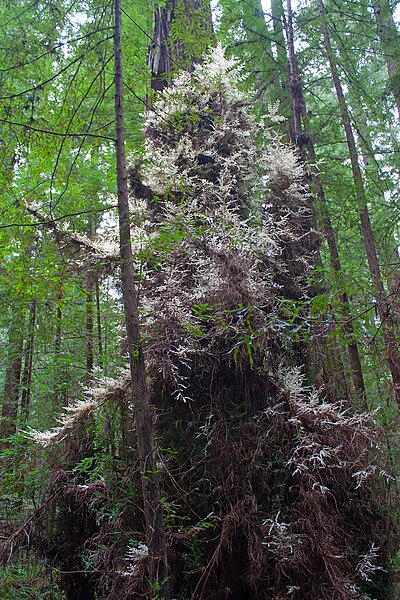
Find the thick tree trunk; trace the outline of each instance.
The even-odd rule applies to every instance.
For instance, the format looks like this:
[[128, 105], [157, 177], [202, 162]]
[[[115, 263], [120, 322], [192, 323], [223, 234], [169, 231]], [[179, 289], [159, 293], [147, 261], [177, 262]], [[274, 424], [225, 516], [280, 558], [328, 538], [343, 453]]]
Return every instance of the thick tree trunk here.
[[159, 6], [155, 8], [154, 16], [153, 39], [149, 47], [148, 64], [151, 74], [151, 88], [157, 91], [161, 91], [169, 84], [172, 70], [171, 65], [170, 34], [170, 27], [173, 16], [173, 12], [176, 4], [176, 0], [167, 0], [164, 6]]
[[115, 110], [116, 132], [116, 162], [121, 268], [121, 284], [125, 316], [132, 384], [132, 401], [134, 409], [144, 508], [144, 515], [146, 531], [146, 541], [148, 548], [149, 579], [153, 598], [157, 593], [159, 598], [170, 599], [167, 562], [166, 542], [159, 485], [159, 475], [156, 462], [156, 446], [154, 430], [154, 416], [150, 404], [146, 381], [145, 365], [139, 325], [138, 290], [135, 280], [130, 230], [130, 213], [129, 209], [124, 134], [123, 84], [121, 30], [121, 0], [115, 0], [115, 17], [114, 34], [115, 56]]
[[352, 171], [356, 198], [360, 217], [361, 227], [373, 288], [373, 292], [382, 326], [383, 334], [386, 347], [386, 358], [391, 372], [396, 400], [400, 411], [400, 358], [391, 320], [390, 307], [386, 298], [371, 225], [356, 145], [351, 123], [334, 53], [331, 44], [326, 18], [326, 11], [322, 0], [318, 0], [325, 46], [338, 101], [348, 148]]
[[[330, 260], [338, 288], [342, 290], [339, 297], [342, 320], [342, 326], [348, 350], [353, 382], [355, 389], [359, 394], [364, 404], [367, 402], [360, 357], [351, 319], [351, 313], [349, 300], [343, 284], [343, 273], [334, 231], [330, 218], [322, 182], [318, 171], [314, 170], [311, 176], [311, 183], [315, 190], [319, 205], [319, 209], [322, 219], [325, 236], [329, 250]], [[305, 161], [305, 148], [307, 147], [311, 165], [317, 165], [317, 159], [313, 140], [308, 131], [303, 131], [303, 121], [307, 122], [307, 112], [294, 44], [293, 23], [291, 0], [287, 0], [287, 17], [285, 25], [288, 48], [290, 80], [290, 88], [293, 106], [294, 120], [293, 141], [297, 146], [302, 157]]]
[[22, 384], [20, 416], [21, 420], [26, 423], [29, 420], [30, 408], [32, 373], [34, 348], [36, 319], [37, 305], [34, 299], [30, 308], [28, 331], [28, 336], [24, 352], [24, 366], [22, 378]]
[[[178, 0], [166, 0], [165, 5], [156, 7], [154, 15], [153, 39], [149, 46], [148, 59], [148, 64], [151, 74], [151, 88], [160, 92], [171, 83], [171, 74], [175, 71], [182, 69], [192, 70], [194, 64], [199, 61], [213, 39], [213, 30], [210, 4], [209, 0], [186, 0], [184, 4], [185, 14], [179, 14], [179, 22], [175, 30], [174, 40], [171, 39], [171, 26], [174, 21], [176, 26], [175, 11], [178, 6]], [[185, 42], [185, 38], [195, 40], [194, 44]]]

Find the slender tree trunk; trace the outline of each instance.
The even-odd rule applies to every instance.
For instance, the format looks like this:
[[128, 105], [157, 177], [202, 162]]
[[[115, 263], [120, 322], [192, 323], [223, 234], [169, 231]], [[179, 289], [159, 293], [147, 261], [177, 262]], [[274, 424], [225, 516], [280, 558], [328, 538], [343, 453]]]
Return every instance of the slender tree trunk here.
[[293, 126], [290, 132], [290, 139], [298, 148], [300, 156], [304, 163], [306, 162], [305, 147], [306, 136], [303, 136], [302, 129], [302, 119], [305, 115], [305, 104], [301, 79], [299, 73], [298, 65], [294, 47], [293, 24], [292, 9], [290, 0], [287, 0], [287, 16], [285, 19], [284, 11], [282, 11], [286, 33], [288, 52], [289, 75], [290, 83], [290, 96], [292, 100], [293, 114]]
[[[400, 290], [400, 268], [399, 245], [394, 234], [387, 243], [384, 251], [387, 264], [384, 275], [390, 294], [390, 300], [388, 300], [392, 310], [392, 317], [397, 327], [400, 326], [399, 294]], [[357, 130], [359, 146], [361, 147], [363, 164], [366, 170], [373, 172], [373, 179], [384, 183], [382, 175], [376, 165], [372, 148], [372, 141], [368, 127], [365, 122], [361, 124], [358, 122], [356, 126]], [[384, 204], [385, 200], [383, 188], [376, 191], [378, 192], [380, 201]], [[397, 223], [393, 221], [394, 230], [396, 230]]]
[[24, 336], [23, 329], [24, 315], [22, 310], [16, 310], [13, 315], [9, 330], [8, 353], [1, 417], [0, 430], [0, 438], [5, 438], [15, 433], [17, 424], [18, 408], [23, 352]]
[[96, 306], [97, 333], [98, 360], [99, 369], [103, 369], [103, 349], [102, 332], [101, 313], [100, 298], [100, 294], [99, 281], [97, 276], [95, 282]]
[[[388, 284], [391, 296], [391, 304], [395, 317], [398, 327], [400, 324], [400, 263], [399, 248], [395, 247], [391, 255], [390, 260], [389, 269]], [[394, 240], [395, 245], [397, 240]]]
[[55, 339], [55, 353], [56, 357], [59, 357], [61, 353], [62, 335], [62, 320], [63, 312], [62, 308], [63, 298], [63, 285], [61, 280], [57, 296], [56, 324]]
[[63, 274], [61, 274], [56, 301], [55, 332], [55, 337], [54, 348], [56, 368], [56, 378], [54, 384], [54, 404], [56, 409], [59, 409], [63, 402], [63, 386], [62, 382], [64, 378], [62, 373], [63, 367], [62, 362], [62, 339], [63, 317], [63, 299], [64, 295], [63, 282]]
[[[93, 375], [94, 363], [94, 312], [93, 308], [94, 284], [94, 273], [89, 269], [87, 273], [85, 282], [86, 286], [86, 313], [85, 336], [86, 373], [87, 379], [89, 382]], [[93, 224], [89, 222], [87, 230], [87, 237], [92, 240], [94, 231]]]
[[400, 120], [400, 35], [397, 29], [390, 4], [388, 0], [375, 0], [372, 2], [377, 26], [377, 31], [383, 53], [385, 58], [387, 70], [389, 77], [391, 90], [393, 91], [394, 96], [399, 118]]
[[134, 409], [144, 508], [144, 515], [149, 556], [149, 577], [153, 598], [157, 592], [159, 598], [170, 599], [170, 594], [168, 576], [166, 544], [159, 484], [159, 475], [156, 463], [156, 446], [154, 428], [154, 416], [150, 404], [146, 381], [145, 365], [139, 325], [138, 290], [135, 280], [130, 231], [130, 220], [124, 140], [124, 121], [121, 28], [121, 0], [115, 0], [115, 17], [114, 34], [115, 56], [115, 110], [116, 132], [116, 163], [120, 241], [121, 273], [121, 283], [127, 334], [132, 385], [132, 401]]
[[94, 329], [93, 306], [93, 273], [89, 272], [86, 279], [86, 325], [85, 342], [86, 364], [86, 374], [88, 379], [92, 378], [94, 365]]
[[[246, 45], [250, 52], [254, 53], [254, 61], [252, 64], [253, 73], [257, 92], [257, 101], [268, 110], [268, 105], [272, 105], [277, 101], [280, 103], [287, 100], [287, 96], [282, 93], [281, 78], [281, 72], [275, 54], [277, 43], [275, 39], [275, 35], [270, 29], [266, 21], [264, 10], [261, 0], [246, 0], [241, 7], [235, 7], [235, 12], [231, 13], [229, 10], [229, 5], [228, 0], [224, 9], [224, 19], [229, 25], [229, 27], [236, 27], [239, 19], [248, 38]], [[254, 43], [256, 41], [258, 50], [255, 50]]]
[[[339, 298], [343, 323], [342, 324], [346, 344], [348, 349], [350, 364], [354, 386], [364, 403], [366, 403], [366, 394], [360, 357], [351, 319], [350, 305], [343, 281], [343, 273], [334, 231], [330, 218], [322, 182], [318, 171], [314, 170], [311, 176], [311, 183], [315, 190], [319, 205], [319, 211], [322, 218], [324, 232], [328, 247], [331, 264], [337, 285], [341, 292]], [[302, 157], [305, 161], [305, 147], [307, 147], [311, 165], [317, 165], [317, 159], [313, 140], [308, 131], [303, 132], [303, 122], [307, 123], [307, 112], [294, 44], [293, 23], [291, 0], [287, 0], [287, 17], [285, 25], [288, 49], [290, 80], [290, 90], [292, 99], [294, 118], [294, 129], [292, 133], [293, 141], [298, 147]]]
[[26, 342], [23, 373], [22, 378], [21, 406], [20, 413], [21, 420], [26, 423], [29, 420], [30, 408], [32, 373], [34, 348], [36, 319], [37, 305], [34, 299], [30, 308], [28, 331], [28, 337]]
[[381, 321], [386, 350], [386, 358], [391, 372], [396, 400], [400, 411], [400, 359], [391, 319], [390, 307], [386, 298], [371, 225], [355, 140], [344, 94], [341, 83], [334, 53], [331, 44], [326, 18], [326, 11], [322, 0], [318, 0], [325, 46], [338, 101], [347, 142], [353, 177], [356, 198], [360, 217], [361, 228], [373, 287], [373, 291], [377, 306], [378, 313]]
[[[318, 170], [313, 172], [312, 180], [318, 200], [320, 213], [322, 220], [325, 238], [328, 246], [331, 265], [337, 286], [341, 292], [339, 296], [340, 306], [340, 311], [342, 318], [342, 326], [348, 350], [353, 381], [355, 389], [360, 395], [361, 399], [366, 403], [366, 394], [361, 362], [357, 343], [352, 323], [350, 303], [343, 279], [343, 272], [335, 234], [330, 217], [324, 190]], [[311, 138], [308, 139], [308, 149], [310, 160], [313, 165], [317, 165], [317, 159], [314, 144]]]
[[277, 98], [283, 105], [283, 115], [291, 120], [293, 116], [287, 103], [289, 96], [290, 83], [289, 79], [288, 60], [286, 48], [286, 43], [284, 35], [284, 26], [283, 22], [284, 16], [284, 12], [282, 0], [271, 0], [271, 12], [273, 31], [273, 37], [276, 49], [276, 60], [278, 67], [279, 73], [277, 77], [280, 83], [281, 91], [279, 97]]

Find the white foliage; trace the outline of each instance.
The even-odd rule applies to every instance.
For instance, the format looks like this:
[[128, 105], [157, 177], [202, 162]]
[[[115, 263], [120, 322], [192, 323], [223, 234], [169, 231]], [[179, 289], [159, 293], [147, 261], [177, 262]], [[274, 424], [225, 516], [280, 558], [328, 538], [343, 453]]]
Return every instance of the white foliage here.
[[273, 519], [268, 519], [264, 520], [262, 527], [265, 533], [263, 539], [262, 544], [266, 546], [269, 552], [281, 561], [287, 560], [295, 554], [303, 543], [307, 536], [290, 532], [290, 524], [280, 520], [280, 512], [278, 512]]
[[388, 474], [385, 470], [381, 468], [376, 465], [370, 465], [365, 469], [361, 470], [354, 473], [352, 475], [356, 482], [356, 489], [360, 488], [371, 476], [376, 475], [382, 477], [388, 481], [390, 480], [394, 480], [394, 478]]
[[51, 429], [42, 432], [34, 429], [29, 428], [26, 434], [34, 440], [35, 442], [44, 447], [48, 447], [51, 443], [60, 441], [85, 418], [92, 412], [96, 410], [99, 405], [93, 400], [88, 399], [86, 400], [78, 400], [73, 404], [69, 406], [63, 407], [64, 413], [59, 416], [57, 420], [59, 425]]
[[78, 427], [81, 422], [98, 409], [101, 404], [124, 393], [129, 389], [130, 383], [130, 375], [128, 371], [123, 370], [118, 378], [114, 379], [101, 377], [97, 379], [97, 386], [85, 389], [85, 398], [82, 400], [77, 400], [70, 405], [62, 408], [63, 413], [57, 418], [58, 425], [46, 431], [40, 431], [30, 428], [25, 432], [27, 436], [34, 440], [39, 446], [46, 447], [53, 443], [59, 442], [63, 440], [65, 436]]
[[67, 225], [63, 229], [63, 233], [67, 234], [70, 241], [76, 242], [78, 244], [87, 252], [91, 254], [91, 259], [104, 260], [117, 260], [119, 257], [119, 246], [116, 237], [107, 236], [103, 234], [101, 239], [91, 239], [84, 235], [70, 230]]
[[127, 564], [125, 571], [120, 572], [121, 575], [126, 576], [131, 576], [136, 574], [137, 567], [140, 562], [147, 558], [148, 554], [148, 546], [144, 543], [141, 542], [136, 545], [128, 547], [127, 554], [126, 552], [125, 560]]
[[379, 548], [373, 542], [368, 552], [360, 557], [359, 562], [357, 566], [357, 572], [363, 581], [372, 581], [372, 577], [376, 574], [377, 571], [385, 571], [384, 568], [376, 564], [379, 557]]
[[[279, 385], [290, 406], [290, 415], [287, 421], [291, 428], [294, 443], [287, 464], [294, 476], [307, 474], [310, 489], [322, 495], [330, 492], [329, 476], [332, 472], [337, 474], [341, 470], [354, 480], [354, 489], [360, 487], [372, 474], [387, 478], [387, 472], [369, 463], [369, 454], [372, 449], [379, 449], [372, 421], [373, 414], [367, 413], [350, 414], [340, 403], [328, 403], [322, 398], [318, 391], [304, 387], [304, 375], [299, 367], [287, 369], [282, 365], [277, 374]], [[267, 415], [282, 414], [282, 407], [279, 403], [275, 408], [266, 411]], [[360, 465], [368, 465], [361, 470]], [[357, 450], [352, 450], [352, 443]]]
[[[145, 152], [139, 157], [131, 156], [142, 184], [155, 195], [146, 212], [143, 201], [138, 197], [135, 225], [132, 229], [134, 249], [143, 258], [141, 300], [143, 308], [143, 324], [155, 368], [168, 377], [177, 397], [188, 398], [178, 372], [183, 355], [180, 349], [184, 348], [187, 357], [212, 347], [218, 337], [226, 334], [216, 323], [226, 321], [225, 312], [240, 306], [267, 306], [275, 292], [274, 272], [285, 268], [281, 263], [282, 246], [292, 237], [291, 211], [272, 214], [266, 203], [268, 187], [285, 173], [285, 194], [298, 204], [298, 199], [305, 191], [300, 179], [304, 175], [293, 153], [268, 136], [268, 152], [259, 143], [260, 129], [251, 112], [251, 100], [249, 95], [239, 90], [237, 83], [242, 79], [241, 68], [234, 59], [225, 58], [223, 50], [219, 45], [192, 74], [184, 73], [178, 76], [170, 87], [162, 92], [145, 118]], [[192, 310], [196, 304], [206, 304], [212, 307], [214, 319], [212, 328]], [[275, 154], [270, 148], [276, 146]], [[156, 364], [161, 358], [162, 366]]]
[[296, 193], [300, 190], [297, 184], [296, 186], [296, 180], [301, 180], [304, 176], [304, 168], [294, 153], [289, 147], [282, 144], [283, 145], [272, 145], [268, 152], [268, 161], [271, 166], [268, 176], [268, 181], [280, 182], [283, 180], [287, 180], [288, 182], [292, 182], [293, 187], [292, 189], [288, 188], [290, 193]]

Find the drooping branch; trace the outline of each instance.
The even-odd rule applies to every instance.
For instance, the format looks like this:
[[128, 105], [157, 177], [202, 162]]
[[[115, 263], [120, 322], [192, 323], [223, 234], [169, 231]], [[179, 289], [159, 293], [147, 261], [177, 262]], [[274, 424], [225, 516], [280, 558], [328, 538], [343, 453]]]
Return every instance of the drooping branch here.
[[43, 227], [52, 232], [58, 245], [63, 249], [67, 248], [79, 253], [80, 268], [82, 265], [82, 261], [88, 259], [91, 269], [94, 261], [108, 268], [115, 268], [119, 260], [118, 249], [116, 245], [102, 241], [99, 242], [95, 239], [89, 239], [88, 237], [73, 231], [68, 230], [66, 227], [60, 226], [56, 220], [47, 218], [43, 215], [35, 208], [27, 205], [26, 211], [36, 219]]
[[117, 379], [104, 379], [99, 381], [86, 391], [84, 399], [73, 402], [68, 407], [63, 407], [62, 412], [57, 418], [58, 425], [46, 431], [41, 431], [30, 428], [25, 433], [42, 447], [46, 447], [52, 444], [61, 442], [65, 437], [78, 428], [79, 425], [101, 406], [107, 403], [112, 403], [115, 405], [119, 405], [128, 393], [131, 386], [131, 381], [130, 374], [123, 372]]

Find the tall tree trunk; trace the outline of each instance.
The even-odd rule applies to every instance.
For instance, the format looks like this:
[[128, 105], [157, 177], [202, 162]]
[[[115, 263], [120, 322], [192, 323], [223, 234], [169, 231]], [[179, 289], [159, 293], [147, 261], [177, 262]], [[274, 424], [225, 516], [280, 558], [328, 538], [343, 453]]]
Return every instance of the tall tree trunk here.
[[115, 48], [115, 110], [116, 132], [116, 164], [121, 267], [121, 284], [125, 316], [132, 385], [132, 403], [134, 408], [138, 450], [144, 507], [144, 515], [146, 531], [146, 541], [148, 548], [149, 579], [153, 597], [157, 592], [159, 598], [170, 599], [170, 590], [168, 575], [166, 542], [159, 484], [159, 475], [156, 462], [156, 447], [154, 427], [154, 416], [150, 404], [146, 381], [145, 363], [139, 326], [138, 289], [135, 281], [130, 229], [130, 220], [124, 140], [123, 77], [122, 68], [121, 11], [121, 0], [115, 0], [114, 44]]
[[[151, 74], [151, 86], [153, 90], [161, 91], [170, 84], [172, 72], [182, 69], [191, 70], [196, 62], [200, 61], [202, 56], [213, 40], [213, 30], [210, 4], [209, 0], [188, 0], [184, 1], [185, 12], [180, 11], [179, 20], [176, 19], [175, 12], [178, 6], [178, 0], [166, 0], [165, 5], [155, 7], [154, 17], [153, 39], [149, 46], [148, 59], [148, 64]], [[171, 39], [171, 26], [174, 21], [175, 28], [174, 40]], [[187, 43], [187, 39], [195, 39], [195, 45]]]
[[[398, 327], [400, 324], [400, 261], [399, 248], [396, 246], [394, 249], [390, 258], [389, 269], [388, 284], [391, 296], [391, 304], [395, 317]], [[397, 240], [394, 240], [395, 245], [396, 244]]]
[[[86, 278], [85, 282], [86, 286], [86, 313], [85, 336], [86, 373], [87, 379], [89, 380], [93, 377], [94, 361], [94, 312], [93, 308], [94, 284], [94, 272], [89, 269], [86, 274]], [[89, 222], [87, 230], [87, 235], [89, 239], [93, 239], [94, 228], [92, 222]]]
[[[399, 244], [396, 238], [396, 233], [397, 222], [393, 221], [393, 231], [388, 240], [384, 249], [385, 262], [387, 263], [384, 276], [390, 293], [390, 300], [387, 300], [390, 304], [395, 327], [400, 327], [400, 312], [399, 307], [400, 295], [400, 267]], [[371, 136], [366, 123], [357, 122], [356, 129], [358, 136], [358, 142], [362, 152], [362, 160], [366, 171], [372, 171], [373, 180], [385, 184], [384, 180], [375, 160]], [[385, 201], [384, 191], [384, 187], [377, 189], [381, 203], [384, 205]]]
[[18, 407], [23, 354], [24, 335], [23, 328], [24, 316], [24, 311], [20, 309], [13, 313], [8, 335], [8, 354], [1, 416], [0, 431], [0, 438], [5, 438], [15, 433], [17, 425]]
[[93, 272], [88, 272], [86, 279], [86, 312], [85, 343], [86, 365], [86, 374], [88, 379], [92, 378], [94, 365], [94, 329], [93, 306]]
[[[323, 186], [318, 170], [314, 170], [311, 177], [311, 183], [315, 190], [319, 205], [319, 212], [322, 218], [324, 233], [328, 246], [331, 264], [338, 289], [342, 290], [339, 296], [341, 317], [343, 322], [342, 326], [348, 351], [353, 382], [355, 389], [359, 394], [364, 404], [366, 403], [366, 395], [361, 363], [358, 347], [355, 337], [351, 317], [351, 311], [348, 296], [345, 290], [342, 267], [337, 246], [335, 233], [331, 222]], [[292, 133], [293, 141], [297, 146], [302, 157], [305, 161], [305, 147], [307, 147], [311, 165], [317, 165], [317, 159], [313, 139], [307, 130], [303, 132], [303, 122], [307, 125], [307, 111], [294, 43], [292, 10], [291, 0], [287, 0], [287, 17], [285, 25], [288, 49], [290, 80], [290, 90], [292, 99], [294, 118], [294, 129]]]
[[377, 26], [377, 31], [381, 46], [385, 59], [390, 82], [390, 87], [393, 92], [398, 114], [400, 120], [400, 35], [397, 29], [390, 4], [388, 0], [375, 0], [372, 2]]
[[63, 310], [64, 288], [63, 280], [64, 274], [62, 273], [59, 280], [59, 284], [56, 302], [55, 331], [55, 338], [54, 347], [56, 370], [56, 379], [54, 383], [54, 404], [57, 411], [63, 404], [67, 404], [68, 399], [66, 398], [63, 382], [65, 378], [63, 374], [63, 370], [64, 362], [62, 358], [62, 346], [63, 324]]
[[290, 83], [289, 79], [288, 60], [286, 47], [286, 43], [284, 35], [284, 12], [282, 0], [271, 0], [271, 14], [273, 30], [273, 37], [276, 49], [276, 60], [278, 67], [278, 74], [277, 79], [279, 80], [281, 89], [280, 97], [276, 98], [283, 104], [283, 115], [290, 120], [293, 116], [288, 105], [287, 107], [287, 100], [289, 96]]
[[318, 0], [325, 46], [338, 101], [348, 148], [352, 171], [356, 198], [360, 217], [361, 227], [373, 288], [373, 292], [382, 326], [383, 334], [386, 347], [386, 358], [391, 372], [396, 400], [400, 411], [400, 358], [392, 324], [390, 306], [386, 298], [371, 225], [368, 208], [354, 135], [351, 124], [350, 117], [341, 83], [334, 53], [332, 48], [327, 24], [325, 7], [322, 0]]
[[28, 331], [28, 335], [25, 348], [24, 366], [22, 378], [22, 384], [20, 416], [21, 420], [26, 423], [29, 420], [30, 408], [32, 373], [35, 335], [37, 304], [35, 300], [33, 300], [30, 309]]
[[96, 305], [97, 336], [98, 360], [99, 369], [103, 369], [103, 350], [102, 331], [101, 314], [100, 295], [99, 280], [96, 276], [95, 283]]
[[156, 6], [154, 14], [153, 39], [149, 47], [148, 64], [151, 74], [151, 88], [157, 91], [162, 91], [169, 83], [172, 70], [171, 65], [171, 54], [169, 46], [170, 40], [170, 27], [173, 15], [173, 11], [176, 5], [176, 0], [167, 0], [164, 6]]
[[62, 308], [63, 298], [63, 284], [61, 279], [59, 286], [57, 297], [56, 318], [55, 344], [54, 349], [56, 357], [59, 357], [61, 353], [62, 335], [62, 320], [63, 312]]
[[302, 119], [305, 115], [305, 104], [301, 79], [299, 72], [297, 60], [294, 47], [293, 24], [292, 8], [290, 0], [287, 0], [287, 16], [285, 19], [284, 11], [282, 11], [286, 33], [288, 52], [289, 75], [290, 83], [290, 96], [292, 101], [293, 115], [293, 125], [289, 134], [291, 142], [297, 146], [301, 159], [306, 162], [305, 147], [306, 138], [302, 132]]

